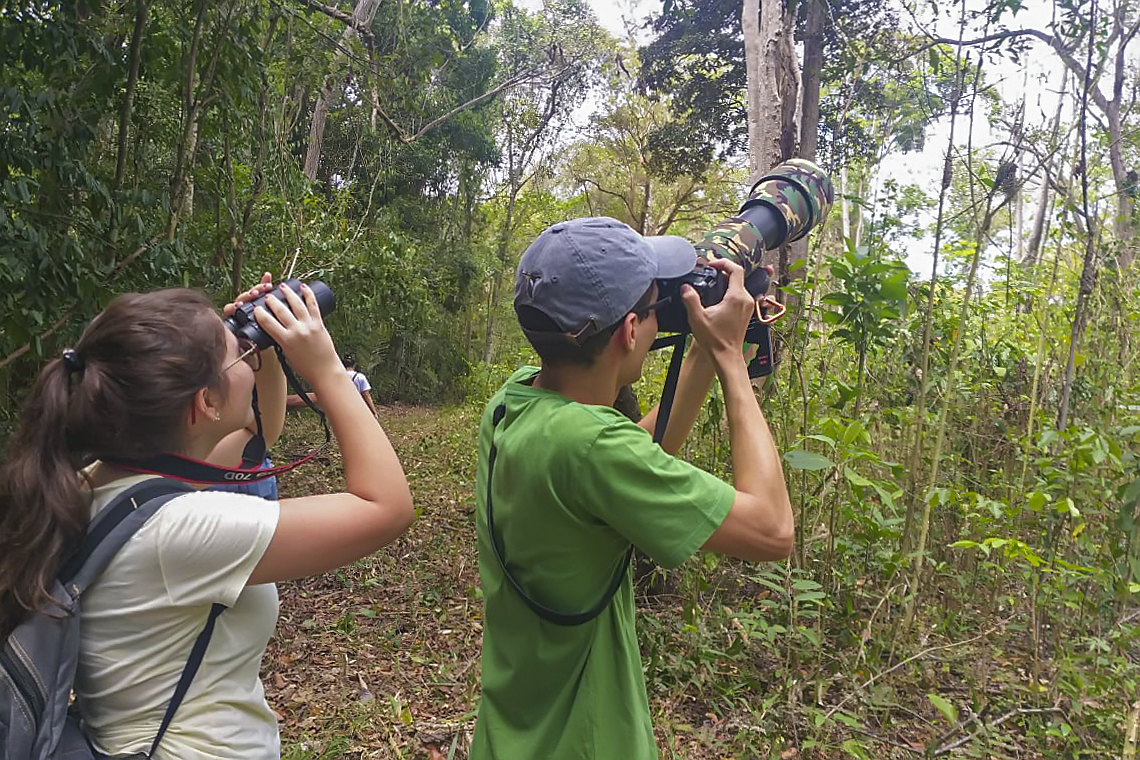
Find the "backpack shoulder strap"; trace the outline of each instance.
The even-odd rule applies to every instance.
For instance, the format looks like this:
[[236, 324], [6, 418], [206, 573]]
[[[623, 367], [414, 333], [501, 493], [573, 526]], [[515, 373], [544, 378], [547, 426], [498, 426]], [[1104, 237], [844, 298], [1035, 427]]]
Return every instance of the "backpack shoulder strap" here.
[[[168, 478], [156, 478], [147, 480], [126, 489], [102, 510], [89, 527], [81, 549], [62, 569], [59, 577], [61, 582], [71, 593], [79, 595], [105, 570], [114, 556], [138, 529], [165, 504], [175, 497], [193, 490], [189, 486]], [[147, 757], [152, 757], [186, 694], [203, 660], [218, 617], [227, 607], [214, 603], [209, 613], [206, 623], [196, 639]]]
[[224, 605], [216, 603], [212, 606], [205, 625], [195, 641], [188, 659], [164, 715], [159, 729], [152, 743], [148, 756], [152, 758], [172, 720], [177, 710], [184, 698], [203, 660], [218, 617], [227, 609]]
[[59, 574], [60, 583], [72, 594], [79, 595], [102, 573], [129, 538], [162, 506], [173, 498], [191, 490], [189, 486], [167, 478], [155, 478], [130, 486], [117, 496], [98, 514], [89, 527], [79, 552], [64, 565]]
[[489, 454], [486, 497], [488, 537], [499, 565], [510, 585], [531, 610], [544, 620], [562, 626], [577, 626], [592, 620], [608, 607], [627, 575], [632, 556], [633, 546], [631, 545], [620, 563], [609, 587], [596, 605], [584, 612], [575, 614], [556, 611], [545, 606], [527, 594], [515, 577], [510, 573], [495, 536], [492, 497], [492, 480], [494, 467], [497, 456], [497, 448], [494, 442], [495, 431], [506, 414], [506, 404], [500, 404], [493, 412], [492, 440]]

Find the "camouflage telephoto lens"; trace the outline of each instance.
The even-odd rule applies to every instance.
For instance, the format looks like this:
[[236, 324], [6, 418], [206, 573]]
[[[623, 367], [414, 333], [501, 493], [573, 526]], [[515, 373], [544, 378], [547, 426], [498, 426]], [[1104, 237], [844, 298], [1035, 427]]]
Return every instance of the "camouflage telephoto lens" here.
[[[764, 296], [770, 285], [770, 279], [760, 264], [763, 252], [802, 238], [826, 218], [835, 196], [829, 176], [812, 162], [802, 159], [791, 159], [763, 176], [752, 188], [738, 215], [714, 226], [696, 246], [699, 255], [707, 259], [724, 258], [741, 265], [746, 275], [746, 288], [756, 297]], [[658, 280], [659, 293], [678, 295], [682, 284], [690, 284], [697, 290], [705, 306], [720, 302], [728, 284], [715, 269], [712, 276], [701, 263], [694, 272], [673, 280]], [[678, 296], [658, 310], [658, 325], [661, 332], [684, 332], [688, 330], [687, 314]]]
[[709, 258], [726, 258], [740, 264], [748, 274], [760, 267], [763, 252], [800, 239], [826, 218], [834, 198], [833, 186], [828, 175], [813, 163], [804, 159], [792, 159], [778, 166], [758, 180], [754, 185], [738, 216], [728, 219], [712, 228], [697, 246], [698, 252]]

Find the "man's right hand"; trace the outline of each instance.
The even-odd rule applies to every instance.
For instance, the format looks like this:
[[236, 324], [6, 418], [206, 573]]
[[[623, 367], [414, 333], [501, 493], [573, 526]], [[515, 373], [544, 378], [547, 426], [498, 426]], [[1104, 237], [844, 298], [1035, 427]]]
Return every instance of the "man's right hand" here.
[[719, 303], [706, 308], [701, 304], [699, 296], [693, 288], [687, 285], [682, 288], [681, 297], [687, 312], [690, 327], [695, 339], [710, 354], [719, 371], [727, 361], [743, 362], [742, 347], [745, 333], [751, 317], [755, 312], [755, 299], [749, 294], [744, 285], [745, 275], [742, 267], [726, 259], [714, 259], [708, 264], [728, 276], [728, 286], [724, 297]]

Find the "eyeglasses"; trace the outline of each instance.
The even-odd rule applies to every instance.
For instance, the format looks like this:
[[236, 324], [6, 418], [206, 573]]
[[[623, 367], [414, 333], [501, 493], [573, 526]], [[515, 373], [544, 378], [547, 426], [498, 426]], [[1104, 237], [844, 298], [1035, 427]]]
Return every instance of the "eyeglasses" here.
[[[568, 341], [575, 344], [580, 345], [589, 339], [604, 332], [611, 334], [617, 329], [621, 322], [616, 323], [607, 328], [598, 328], [596, 321], [592, 320], [576, 333], [546, 333], [538, 331], [529, 331], [524, 328], [524, 333], [535, 339], [546, 340], [551, 339], [563, 342]], [[640, 320], [646, 319], [650, 313], [666, 305], [672, 300], [671, 296], [650, 303], [641, 309], [631, 311], [626, 314], [634, 314]]]
[[240, 354], [236, 359], [225, 367], [222, 371], [223, 374], [239, 362], [244, 360], [255, 372], [261, 369], [261, 364], [260, 349], [250, 339], [243, 337], [238, 337], [237, 340]]
[[644, 319], [648, 317], [649, 313], [662, 307], [672, 301], [672, 296], [668, 296], [664, 298], [653, 302], [649, 304], [642, 309], [631, 311], [640, 319]]

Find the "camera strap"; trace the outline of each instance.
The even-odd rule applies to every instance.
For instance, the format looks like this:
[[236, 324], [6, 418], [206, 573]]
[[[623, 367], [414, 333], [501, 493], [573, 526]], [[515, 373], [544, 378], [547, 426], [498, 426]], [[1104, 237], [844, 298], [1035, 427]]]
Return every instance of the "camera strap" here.
[[328, 446], [332, 437], [325, 414], [313, 403], [285, 360], [279, 347], [275, 347], [281, 367], [288, 384], [320, 418], [325, 435], [325, 441], [302, 458], [287, 464], [264, 468], [260, 466], [264, 460], [266, 450], [256, 389], [253, 390], [252, 403], [258, 432], [247, 444], [243, 452], [242, 466], [238, 468], [228, 468], [172, 453], [164, 453], [141, 459], [120, 459], [103, 456], [104, 461], [126, 471], [147, 474], [162, 475], [182, 482], [215, 485], [227, 485], [254, 482], [288, 472], [320, 455]]
[[659, 404], [653, 438], [654, 442], [660, 444], [666, 430], [678, 383], [685, 345], [689, 333], [680, 333], [673, 335], [657, 338], [651, 346], [651, 351], [673, 346], [673, 352]]
[[256, 425], [256, 433], [248, 442], [243, 451], [241, 464], [243, 468], [255, 468], [260, 466], [264, 461], [267, 454], [267, 446], [264, 438], [261, 414], [258, 402], [258, 393], [255, 385], [252, 391], [251, 403]]
[[631, 545], [620, 562], [609, 587], [598, 603], [584, 613], [572, 614], [552, 610], [531, 597], [512, 574], [508, 568], [497, 541], [494, 526], [492, 490], [492, 479], [497, 456], [497, 448], [495, 444], [495, 434], [506, 413], [506, 404], [501, 404], [493, 411], [491, 442], [488, 464], [486, 499], [488, 537], [499, 565], [509, 584], [529, 608], [544, 620], [562, 626], [577, 626], [592, 620], [608, 607], [627, 576], [634, 547]]

